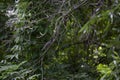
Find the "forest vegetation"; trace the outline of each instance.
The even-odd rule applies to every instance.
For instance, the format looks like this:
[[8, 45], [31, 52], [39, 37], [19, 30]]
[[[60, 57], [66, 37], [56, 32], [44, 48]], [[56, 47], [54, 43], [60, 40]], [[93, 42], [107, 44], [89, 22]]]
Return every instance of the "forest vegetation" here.
[[120, 80], [120, 0], [0, 0], [0, 80]]

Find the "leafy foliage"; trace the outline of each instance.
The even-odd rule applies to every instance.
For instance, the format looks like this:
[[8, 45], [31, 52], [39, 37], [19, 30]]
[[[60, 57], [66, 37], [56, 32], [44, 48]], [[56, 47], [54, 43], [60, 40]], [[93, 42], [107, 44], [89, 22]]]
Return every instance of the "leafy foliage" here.
[[1, 27], [0, 34], [0, 74], [0, 79], [5, 80], [14, 80], [12, 79], [19, 80], [119, 80], [120, 73], [119, 69], [120, 61], [120, 26], [120, 1], [118, 0], [60, 0], [15, 0], [15, 2], [11, 0], [9, 1], [1, 0], [0, 3], [1, 4], [0, 11], [0, 22], [1, 20], [0, 27]]

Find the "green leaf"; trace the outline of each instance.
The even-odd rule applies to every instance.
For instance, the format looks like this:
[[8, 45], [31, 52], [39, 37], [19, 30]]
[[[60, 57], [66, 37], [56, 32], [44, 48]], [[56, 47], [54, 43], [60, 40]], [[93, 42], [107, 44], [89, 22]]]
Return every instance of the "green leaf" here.
[[102, 73], [103, 74], [111, 74], [112, 71], [107, 65], [103, 64], [99, 64], [97, 67], [98, 72]]

